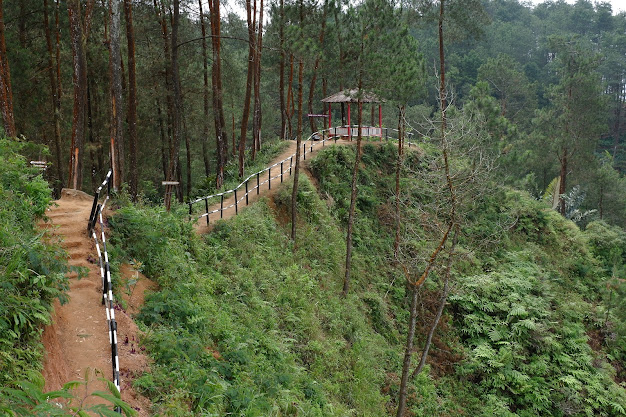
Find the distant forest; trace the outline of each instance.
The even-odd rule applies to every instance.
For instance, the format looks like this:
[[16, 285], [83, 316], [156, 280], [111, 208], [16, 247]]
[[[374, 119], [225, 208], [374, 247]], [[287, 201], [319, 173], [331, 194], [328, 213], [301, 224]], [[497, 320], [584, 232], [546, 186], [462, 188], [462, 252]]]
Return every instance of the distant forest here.
[[[492, 140], [489, 145], [501, 155], [496, 168], [501, 182], [523, 188], [539, 199], [557, 193], [567, 196], [569, 208], [625, 225], [626, 109], [626, 13], [614, 15], [609, 3], [580, 0], [573, 5], [554, 0], [532, 7], [514, 0], [477, 1], [447, 0], [445, 15], [439, 13], [440, 1], [395, 2], [372, 0], [359, 3], [336, 0], [245, 0], [245, 17], [232, 12], [234, 6], [214, 0], [19, 0], [0, 2], [0, 102], [6, 134], [27, 142], [30, 159], [48, 161], [46, 177], [58, 195], [62, 186], [93, 191], [111, 166], [114, 170], [116, 188], [127, 188], [133, 200], [138, 196], [155, 201], [163, 198], [162, 180], [178, 180], [177, 195], [180, 202], [222, 187], [225, 176], [241, 176], [244, 168], [268, 142], [297, 136], [298, 95], [301, 91], [304, 135], [324, 127], [306, 114], [327, 112], [319, 100], [333, 93], [360, 86], [384, 98], [383, 125], [396, 128], [399, 108], [406, 108], [406, 121], [419, 139], [430, 134], [418, 126], [438, 109], [439, 19], [444, 33], [446, 82], [453, 107], [474, 106], [482, 115]], [[345, 110], [337, 105], [332, 119], [345, 121]], [[369, 107], [362, 122], [370, 124]]]

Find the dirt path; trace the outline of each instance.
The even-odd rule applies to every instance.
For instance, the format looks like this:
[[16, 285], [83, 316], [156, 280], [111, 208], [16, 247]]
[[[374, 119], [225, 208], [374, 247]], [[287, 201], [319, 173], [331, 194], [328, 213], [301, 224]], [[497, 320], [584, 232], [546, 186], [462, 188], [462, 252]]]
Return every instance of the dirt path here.
[[[209, 216], [210, 222], [208, 226], [206, 222], [206, 217], [200, 217], [194, 224], [194, 228], [198, 234], [203, 234], [209, 232], [213, 227], [215, 221], [219, 219], [228, 219], [236, 215], [237, 210], [245, 210], [246, 202], [244, 199], [238, 203], [238, 208], [232, 207], [228, 207], [235, 203], [235, 198], [232, 194], [224, 200], [223, 206], [228, 208], [223, 210], [221, 218], [219, 212], [213, 213]], [[271, 181], [271, 190], [268, 180], [268, 172], [266, 171], [260, 176], [260, 182], [266, 182], [260, 185], [258, 194], [252, 188], [257, 185], [255, 177], [250, 179], [248, 202], [250, 205], [261, 197], [272, 195], [282, 183], [279, 177]], [[288, 158], [296, 153], [296, 141], [290, 141], [289, 146], [286, 150], [269, 163], [268, 167]], [[306, 160], [308, 163], [309, 155], [312, 159], [323, 147], [321, 142], [313, 142], [313, 151], [311, 155], [310, 146], [311, 142], [307, 141]], [[340, 139], [335, 143], [332, 141], [327, 141], [324, 146], [355, 144], [355, 139], [351, 142], [344, 139]], [[283, 168], [284, 181], [290, 178], [289, 171], [289, 161], [286, 161]], [[273, 178], [280, 173], [280, 166], [273, 168], [271, 174]], [[209, 212], [220, 208], [221, 203], [217, 203], [209, 206]], [[237, 196], [239, 201], [245, 194], [245, 189], [240, 189]], [[303, 149], [301, 147], [301, 159], [304, 159]], [[295, 156], [294, 158], [294, 169], [295, 167]], [[203, 204], [202, 201], [196, 204]], [[302, 164], [304, 169], [306, 164]]]
[[[46, 212], [50, 220], [41, 226], [48, 230], [48, 239], [58, 239], [68, 254], [68, 265], [86, 268], [88, 275], [78, 280], [76, 272], [70, 275], [69, 303], [62, 306], [56, 302], [51, 325], [46, 327], [42, 338], [46, 353], [43, 374], [46, 381], [45, 390], [59, 390], [65, 382], [75, 380], [84, 381], [87, 373], [89, 379], [88, 392], [99, 390], [107, 390], [105, 384], [98, 380], [98, 376], [111, 380], [112, 376], [111, 354], [105, 308], [101, 303], [101, 280], [96, 250], [93, 241], [87, 234], [86, 227], [91, 208], [93, 197], [79, 191], [63, 189], [62, 198]], [[115, 312], [118, 325], [119, 354], [121, 378], [122, 398], [137, 410], [141, 416], [148, 416], [150, 403], [131, 389], [130, 382], [134, 376], [147, 368], [148, 362], [137, 344], [139, 337], [138, 329], [130, 317], [123, 311], [119, 310]], [[91, 397], [84, 403], [89, 405], [104, 403], [99, 398]], [[84, 394], [84, 389], [74, 393], [79, 397]], [[94, 375], [96, 369], [100, 371], [102, 375]], [[129, 344], [124, 344], [128, 336]]]

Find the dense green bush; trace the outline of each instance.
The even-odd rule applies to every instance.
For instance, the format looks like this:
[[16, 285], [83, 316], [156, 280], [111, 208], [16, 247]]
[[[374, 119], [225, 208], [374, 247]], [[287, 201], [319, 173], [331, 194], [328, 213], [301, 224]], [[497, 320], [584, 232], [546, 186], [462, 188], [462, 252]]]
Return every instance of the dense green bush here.
[[58, 247], [44, 242], [41, 233], [36, 227], [36, 222], [42, 219], [51, 200], [51, 191], [37, 169], [28, 167], [25, 158], [19, 154], [22, 144], [12, 140], [0, 139], [0, 286], [2, 293], [0, 300], [0, 386], [9, 386], [24, 378], [34, 379], [41, 367], [42, 351], [40, 340], [43, 325], [49, 323], [52, 303], [56, 297], [64, 301], [67, 287], [65, 255]]

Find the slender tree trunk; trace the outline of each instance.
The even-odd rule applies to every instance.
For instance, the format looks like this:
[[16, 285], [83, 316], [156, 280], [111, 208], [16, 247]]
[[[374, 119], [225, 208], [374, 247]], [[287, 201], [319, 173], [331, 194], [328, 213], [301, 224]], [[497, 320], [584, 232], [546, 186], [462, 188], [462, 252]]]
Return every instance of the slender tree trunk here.
[[291, 238], [294, 243], [294, 251], [295, 249], [296, 236], [297, 206], [297, 198], [299, 181], [300, 161], [300, 150], [302, 142], [302, 122], [303, 116], [302, 112], [303, 94], [303, 68], [304, 66], [302, 57], [299, 59], [298, 74], [298, 116], [297, 131], [296, 158], [293, 182], [291, 206]]
[[208, 150], [209, 126], [209, 95], [208, 72], [208, 60], [206, 36], [206, 29], [202, 5], [202, 0], [198, 0], [202, 38], [203, 75], [203, 137], [201, 141], [205, 173], [207, 177], [210, 175], [210, 168]]
[[84, 140], [85, 118], [85, 106], [87, 85], [86, 68], [86, 58], [83, 40], [83, 30], [81, 22], [80, 4], [79, 0], [68, 0], [68, 11], [70, 27], [73, 61], [73, 79], [74, 99], [71, 142], [70, 159], [70, 169], [68, 179], [68, 187], [80, 190], [82, 187], [82, 159]]
[[[405, 352], [403, 362], [403, 370], [399, 392], [399, 402], [396, 417], [404, 417], [406, 408], [406, 400], [408, 388], [408, 371], [411, 365], [411, 358], [413, 351], [413, 346], [416, 323], [417, 315], [418, 294], [419, 288], [411, 285], [410, 287], [411, 293], [409, 324], [407, 341], [405, 347]], [[406, 368], [407, 372], [403, 372]]]
[[[178, 35], [180, 8], [180, 0], [173, 0], [173, 13], [171, 39], [171, 50], [172, 54], [171, 63], [171, 83], [173, 90], [172, 134], [173, 138], [172, 142], [172, 146], [170, 150], [168, 176], [168, 181], [179, 181], [180, 187], [180, 176], [179, 151], [181, 136], [181, 123], [182, 101], [179, 72], [178, 57]], [[171, 205], [171, 198], [172, 186], [166, 186], [166, 192], [169, 197], [165, 200], [166, 209], [169, 210]], [[177, 190], [179, 202], [181, 200], [182, 194], [179, 186]]]
[[60, 197], [61, 189], [64, 183], [63, 176], [61, 148], [60, 117], [60, 100], [58, 96], [57, 79], [55, 75], [54, 53], [52, 39], [49, 22], [48, 5], [48, 0], [44, 0], [44, 25], [48, 57], [48, 72], [50, 84], [51, 102], [54, 129], [54, 146], [55, 168], [56, 178], [53, 185], [55, 197]]
[[425, 366], [434, 333], [437, 328], [443, 313], [449, 292], [449, 284], [452, 266], [455, 254], [455, 250], [458, 240], [459, 227], [457, 223], [453, 235], [452, 244], [449, 251], [444, 277], [444, 284], [436, 314], [428, 334], [422, 351], [422, 355], [419, 364], [410, 377], [415, 378], [422, 371]]
[[162, 168], [163, 178], [167, 178], [167, 171], [169, 163], [168, 164], [167, 147], [168, 143], [165, 130], [164, 124], [163, 115], [160, 102], [157, 97], [156, 102], [157, 115], [160, 135], [161, 143], [161, 154]]
[[286, 115], [285, 92], [285, 79], [284, 75], [285, 69], [284, 34], [284, 24], [285, 20], [284, 9], [284, 0], [280, 0], [279, 5], [279, 47], [280, 51], [279, 66], [279, 94], [281, 117], [281, 129], [280, 136], [281, 140], [286, 140], [286, 126], [287, 122]]
[[253, 78], [254, 62], [254, 29], [252, 21], [252, 13], [250, 0], [246, 0], [246, 9], [248, 29], [249, 48], [248, 57], [248, 64], [246, 85], [240, 135], [239, 148], [239, 178], [243, 177], [244, 173], [244, 155], [246, 142], [248, 119], [249, 118], [251, 94]]
[[126, 29], [128, 49], [128, 118], [130, 161], [130, 179], [129, 184], [131, 197], [133, 201], [137, 202], [138, 186], [137, 144], [137, 92], [135, 54], [135, 39], [132, 12], [132, 0], [124, 0], [124, 9], [126, 21]]
[[192, 174], [192, 164], [191, 160], [192, 158], [191, 153], [190, 140], [187, 128], [186, 119], [183, 113], [182, 122], [183, 120], [183, 133], [185, 138], [186, 156], [186, 192], [187, 200], [190, 201], [191, 196]]
[[252, 161], [256, 158], [257, 151], [260, 150], [261, 132], [261, 124], [262, 116], [261, 111], [260, 88], [261, 63], [262, 47], [263, 8], [263, 0], [260, 0], [258, 25], [256, 29], [255, 56], [254, 61], [255, 65], [254, 74], [254, 99], [253, 124]]
[[[314, 96], [318, 70], [321, 58], [321, 52], [317, 54], [314, 65], [313, 72], [310, 85], [308, 101], [308, 110], [310, 114], [314, 114], [313, 106]], [[321, 25], [320, 29], [319, 38], [320, 52], [324, 47], [324, 40], [326, 28], [326, 23], [328, 4], [328, 0], [325, 0], [324, 2]], [[310, 117], [309, 119], [311, 131], [312, 134], [317, 131], [316, 125], [316, 121], [314, 117]]]
[[288, 139], [292, 140], [293, 136], [292, 127], [293, 103], [294, 102], [293, 95], [293, 78], [294, 62], [294, 58], [293, 54], [290, 54], [290, 69], [288, 81], [287, 101], [286, 112], [287, 125]]
[[[362, 123], [362, 104], [361, 99], [359, 96], [358, 105], [358, 124], [357, 147], [357, 152], [352, 176], [351, 189], [351, 199], [348, 217], [348, 221], [346, 237], [346, 252], [345, 271], [342, 294], [343, 298], [347, 296], [349, 290], [351, 274], [351, 265], [353, 228], [355, 212], [358, 187], [357, 185], [359, 168], [362, 150], [361, 148], [362, 138], [362, 131], [361, 127]], [[361, 82], [359, 82], [359, 92], [361, 89]]]
[[3, 125], [6, 135], [10, 137], [15, 137], [16, 135], [15, 123], [13, 110], [12, 89], [11, 87], [10, 72], [6, 48], [5, 35], [5, 30], [2, 0], [0, 0], [0, 110], [2, 114], [3, 121]]
[[401, 223], [400, 218], [400, 176], [403, 157], [403, 151], [405, 131], [405, 115], [404, 117], [405, 109], [404, 105], [399, 106], [398, 135], [398, 157], [396, 163], [396, 174], [395, 181], [396, 185], [395, 196], [395, 229], [394, 252], [394, 260], [397, 261], [399, 248]]
[[123, 112], [122, 91], [120, 40], [120, 7], [119, 0], [109, 0], [110, 26], [109, 48], [110, 56], [109, 62], [111, 78], [111, 97], [110, 130], [113, 176], [113, 185], [115, 190], [120, 189], [124, 179], [124, 152], [123, 133], [122, 129], [123, 125], [123, 120], [122, 116]]
[[560, 174], [561, 178], [559, 190], [559, 211], [562, 216], [565, 216], [566, 212], [566, 207], [565, 200], [563, 196], [566, 190], [566, 184], [568, 165], [568, 152], [567, 148], [562, 148], [562, 154], [559, 159], [560, 159]]
[[213, 110], [215, 126], [217, 155], [218, 164], [217, 168], [216, 187], [219, 188], [223, 185], [224, 177], [224, 167], [227, 161], [227, 138], [223, 108], [223, 96], [221, 78], [221, 26], [220, 5], [219, 0], [210, 0], [209, 3], [211, 19], [211, 26], [213, 54], [212, 76], [213, 98]]
[[[451, 221], [448, 228], [437, 247], [433, 252], [420, 278], [412, 285], [413, 289], [410, 315], [410, 319], [401, 378], [398, 401], [398, 407], [396, 417], [405, 417], [408, 383], [411, 364], [411, 357], [413, 353], [413, 344], [415, 333], [415, 322], [417, 314], [417, 297], [416, 290], [422, 286], [428, 276], [434, 265], [437, 257], [448, 239], [449, 233], [453, 226], [456, 213], [456, 199], [449, 170], [449, 164], [447, 148], [446, 131], [447, 124], [446, 117], [447, 104], [446, 99], [445, 76], [445, 58], [444, 49], [443, 26], [445, 7], [445, 0], [440, 0], [440, 5], [438, 25], [439, 56], [440, 58], [440, 87], [439, 91], [441, 122], [441, 141], [443, 148], [446, 181], [450, 195], [450, 217]], [[409, 276], [405, 268], [405, 274], [408, 280]]]
[[[164, 127], [162, 131], [167, 134], [164, 137], [164, 141], [167, 145], [167, 168], [164, 175], [164, 180], [171, 180], [169, 172], [169, 167], [172, 162], [169, 157], [170, 153], [173, 152], [172, 143], [172, 125], [174, 118], [173, 114], [174, 110], [173, 99], [173, 92], [171, 68], [171, 62], [170, 43], [165, 6], [162, 0], [157, 3], [157, 0], [153, 0], [154, 8], [157, 19], [161, 27], [161, 32], [163, 44], [164, 60], [164, 67], [166, 98], [166, 116], [159, 119], [163, 122]], [[166, 195], [171, 195], [172, 187], [166, 185]]]

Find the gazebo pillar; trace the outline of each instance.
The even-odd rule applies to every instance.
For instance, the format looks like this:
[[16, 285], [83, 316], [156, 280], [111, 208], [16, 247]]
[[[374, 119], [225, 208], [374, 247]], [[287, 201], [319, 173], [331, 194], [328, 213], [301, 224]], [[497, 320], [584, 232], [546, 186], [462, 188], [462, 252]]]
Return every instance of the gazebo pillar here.
[[351, 140], [351, 109], [350, 102], [348, 102], [347, 111], [347, 119], [348, 131], [348, 135], [350, 138]]
[[380, 135], [382, 141], [382, 107], [379, 103], [378, 107], [379, 117], [379, 121]]
[[[331, 108], [331, 104], [329, 101], [328, 108], [328, 128], [331, 129], [332, 125], [332, 117]], [[329, 133], [330, 135], [330, 132]]]

